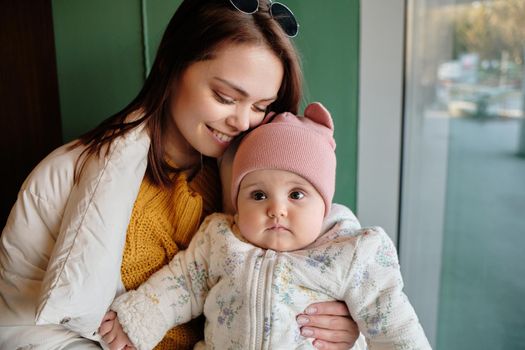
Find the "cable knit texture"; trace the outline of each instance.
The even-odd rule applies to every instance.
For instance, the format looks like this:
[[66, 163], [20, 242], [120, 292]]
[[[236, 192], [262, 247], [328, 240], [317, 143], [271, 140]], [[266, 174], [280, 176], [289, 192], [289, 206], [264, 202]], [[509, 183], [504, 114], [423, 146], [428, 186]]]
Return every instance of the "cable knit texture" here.
[[[168, 263], [178, 251], [187, 247], [204, 216], [220, 209], [220, 186], [218, 174], [215, 164], [211, 161], [206, 161], [202, 169], [188, 182], [187, 176], [183, 173], [175, 175], [173, 185], [168, 188], [156, 185], [146, 176], [143, 180], [132, 213], [127, 231], [126, 242], [121, 269], [122, 281], [127, 291], [135, 289], [155, 272]], [[203, 336], [203, 326], [201, 318], [171, 329], [155, 348], [156, 350], [169, 349], [191, 349]], [[149, 340], [148, 334], [143, 334], [153, 347], [161, 339]], [[143, 304], [143, 312], [147, 312], [149, 305]]]

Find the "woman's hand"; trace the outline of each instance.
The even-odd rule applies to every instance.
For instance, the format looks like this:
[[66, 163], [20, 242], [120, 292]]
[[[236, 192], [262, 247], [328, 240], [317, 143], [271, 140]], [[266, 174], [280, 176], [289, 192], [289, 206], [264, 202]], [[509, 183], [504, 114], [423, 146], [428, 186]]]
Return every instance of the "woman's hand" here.
[[317, 349], [342, 350], [346, 350], [351, 348], [356, 341], [359, 335], [359, 331], [357, 325], [351, 318], [347, 307], [345, 303], [337, 301], [331, 302], [323, 302], [311, 304], [304, 313], [297, 316], [297, 321], [301, 328], [301, 334], [306, 337], [315, 338], [313, 344]]
[[117, 314], [113, 311], [108, 311], [105, 315], [99, 328], [99, 333], [104, 341], [108, 344], [110, 350], [133, 350], [135, 349], [132, 343], [129, 339], [127, 335], [123, 330], [119, 321], [118, 322]]

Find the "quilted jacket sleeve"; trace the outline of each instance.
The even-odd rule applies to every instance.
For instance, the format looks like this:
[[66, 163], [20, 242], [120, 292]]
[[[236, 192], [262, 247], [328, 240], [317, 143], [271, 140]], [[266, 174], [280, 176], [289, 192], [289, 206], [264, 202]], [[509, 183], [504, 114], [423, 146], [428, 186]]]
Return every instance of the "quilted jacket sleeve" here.
[[34, 325], [37, 306], [42, 284], [58, 234], [63, 215], [65, 205], [71, 189], [72, 183], [73, 162], [69, 160], [76, 156], [75, 151], [67, 151], [67, 145], [61, 147], [50, 154], [36, 166], [24, 182], [18, 194], [17, 200], [12, 209], [2, 233], [0, 240], [0, 325]]
[[54, 243], [61, 212], [40, 197], [33, 193], [28, 189], [22, 189], [19, 194], [0, 239], [0, 311], [0, 325], [4, 326], [16, 324], [33, 325], [36, 311], [36, 304], [47, 264]]
[[[84, 337], [98, 341], [97, 330], [104, 315], [114, 299], [120, 283], [120, 269], [127, 228], [135, 200], [147, 166], [147, 155], [149, 147], [149, 135], [143, 128], [137, 128], [124, 136], [116, 140], [112, 144], [110, 153], [106, 156], [87, 158], [79, 181], [73, 185], [73, 176], [76, 162], [82, 149], [77, 147], [72, 151], [66, 151], [67, 159], [58, 159], [55, 166], [49, 166], [51, 172], [55, 169], [64, 171], [64, 162], [68, 164], [68, 196], [61, 196], [65, 201], [59, 229], [45, 272], [40, 291], [35, 321], [37, 325], [60, 324]], [[65, 175], [57, 176], [57, 188], [63, 188]], [[52, 187], [44, 184], [42, 188]], [[55, 178], [49, 174], [46, 178]]]
[[136, 348], [140, 350], [151, 349], [161, 340], [167, 331], [177, 325], [185, 323], [201, 314], [203, 310], [205, 299], [211, 286], [209, 277], [211, 236], [214, 234], [209, 230], [211, 221], [209, 216], [201, 226], [191, 242], [187, 250], [179, 252], [172, 261], [154, 274], [136, 290], [128, 292], [120, 296], [113, 302], [111, 309], [117, 312], [119, 321]]
[[380, 228], [376, 227], [361, 230], [347, 279], [345, 295], [345, 300], [354, 319], [357, 323], [360, 331], [365, 335], [370, 350], [383, 349], [431, 349], [417, 316], [407, 297], [402, 291], [403, 285], [396, 249], [387, 234]]

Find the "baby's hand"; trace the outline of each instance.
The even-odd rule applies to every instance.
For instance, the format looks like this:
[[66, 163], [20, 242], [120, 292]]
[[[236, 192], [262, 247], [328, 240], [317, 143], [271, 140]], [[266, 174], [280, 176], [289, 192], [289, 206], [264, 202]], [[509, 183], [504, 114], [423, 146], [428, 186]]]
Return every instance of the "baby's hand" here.
[[99, 329], [99, 333], [104, 341], [109, 345], [110, 350], [121, 350], [123, 349], [128, 350], [135, 349], [132, 343], [125, 332], [123, 330], [118, 320], [117, 315], [114, 311], [110, 311], [106, 313], [103, 319]]

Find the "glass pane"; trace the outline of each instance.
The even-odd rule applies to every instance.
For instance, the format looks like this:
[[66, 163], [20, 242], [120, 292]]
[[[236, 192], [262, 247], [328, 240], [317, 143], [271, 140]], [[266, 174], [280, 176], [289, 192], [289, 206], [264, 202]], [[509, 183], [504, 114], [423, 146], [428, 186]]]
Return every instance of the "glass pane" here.
[[525, 0], [462, 1], [432, 0], [409, 0], [407, 40], [407, 50], [404, 143], [400, 243], [400, 257], [409, 294], [435, 349], [525, 349], [525, 121], [524, 114], [525, 68]]

